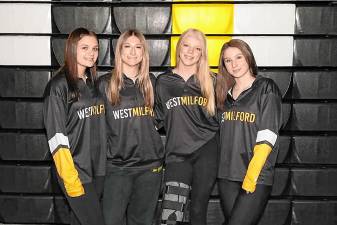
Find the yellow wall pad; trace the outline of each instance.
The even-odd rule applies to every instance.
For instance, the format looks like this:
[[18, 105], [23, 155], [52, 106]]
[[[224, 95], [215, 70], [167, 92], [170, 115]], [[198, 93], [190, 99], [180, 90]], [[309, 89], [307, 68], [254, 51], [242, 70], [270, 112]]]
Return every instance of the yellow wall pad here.
[[206, 34], [233, 34], [234, 8], [234, 4], [174, 4], [173, 2], [172, 9], [172, 34], [181, 34], [186, 30], [190, 28], [195, 28], [200, 30]]
[[[227, 42], [232, 38], [229, 36], [208, 36], [207, 39], [208, 56], [209, 60], [209, 65], [212, 66], [218, 66], [219, 55], [221, 50], [222, 45], [226, 42]], [[176, 49], [176, 45], [178, 41], [179, 37], [177, 36], [173, 36], [175, 37], [171, 37], [171, 66], [175, 66], [176, 62], [175, 59]]]
[[[173, 3], [172, 8], [172, 34], [181, 34], [186, 30], [190, 28], [195, 28], [200, 30], [206, 34], [233, 34], [234, 14], [234, 4], [175, 4]], [[208, 36], [207, 38], [209, 62], [210, 66], [218, 66], [219, 54], [222, 46], [224, 42], [229, 41], [232, 37], [224, 36], [226, 37], [218, 36]], [[171, 37], [171, 66], [175, 66], [175, 58], [176, 44], [179, 38], [180, 37]], [[173, 2], [188, 2], [188, 0], [176, 0]]]

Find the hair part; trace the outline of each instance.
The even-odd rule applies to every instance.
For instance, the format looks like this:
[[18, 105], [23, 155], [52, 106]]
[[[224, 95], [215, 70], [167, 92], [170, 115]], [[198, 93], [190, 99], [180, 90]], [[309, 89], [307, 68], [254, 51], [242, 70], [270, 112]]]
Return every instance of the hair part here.
[[229, 89], [232, 88], [235, 82], [231, 74], [229, 74], [226, 68], [224, 60], [224, 54], [227, 49], [231, 47], [238, 48], [242, 53], [249, 67], [250, 72], [253, 76], [257, 76], [258, 68], [252, 51], [250, 47], [247, 43], [242, 40], [238, 39], [232, 39], [227, 42], [222, 46], [219, 59], [218, 72], [216, 86], [216, 100], [218, 109], [223, 110], [224, 108], [224, 103]]
[[[80, 27], [72, 31], [69, 35], [66, 42], [64, 57], [64, 64], [60, 70], [64, 71], [69, 86], [71, 98], [77, 100], [79, 97], [79, 91], [77, 86], [78, 76], [77, 53], [78, 42], [85, 36], [90, 36], [94, 37], [98, 41], [97, 34], [92, 31], [90, 31], [84, 28]], [[88, 76], [88, 81], [94, 82], [97, 76], [96, 71], [97, 71], [96, 62], [93, 67], [87, 68], [89, 77]]]
[[185, 38], [189, 36], [193, 36], [197, 38], [201, 41], [202, 45], [202, 49], [201, 54], [199, 61], [197, 65], [196, 79], [200, 85], [202, 95], [207, 99], [206, 109], [209, 115], [215, 115], [215, 99], [214, 84], [211, 71], [210, 70], [208, 62], [208, 54], [206, 36], [200, 30], [191, 28], [182, 33], [178, 41], [176, 49], [176, 65], [179, 65], [180, 61], [180, 53], [182, 44]]
[[122, 50], [124, 42], [130, 37], [133, 36], [137, 37], [140, 41], [143, 47], [143, 56], [139, 66], [139, 70], [138, 79], [137, 85], [141, 92], [144, 98], [145, 105], [152, 108], [154, 104], [154, 96], [153, 87], [149, 75], [149, 56], [147, 43], [144, 36], [140, 31], [136, 30], [127, 30], [121, 34], [117, 41], [115, 53], [115, 66], [112, 72], [112, 74], [106, 93], [109, 100], [112, 105], [118, 105], [120, 102], [120, 90], [124, 87], [123, 74], [123, 63], [121, 55]]

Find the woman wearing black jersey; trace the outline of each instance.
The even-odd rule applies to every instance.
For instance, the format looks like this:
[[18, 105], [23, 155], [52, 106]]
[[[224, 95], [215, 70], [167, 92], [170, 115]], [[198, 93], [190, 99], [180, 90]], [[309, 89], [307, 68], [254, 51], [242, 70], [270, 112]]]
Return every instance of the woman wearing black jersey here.
[[99, 83], [99, 89], [106, 97], [106, 107], [108, 143], [108, 157], [107, 170], [103, 199], [103, 211], [106, 225], [121, 225], [126, 223], [128, 225], [151, 225], [159, 195], [162, 172], [162, 163], [164, 155], [164, 151], [161, 139], [155, 127], [155, 122], [153, 109], [154, 101], [154, 91], [155, 79], [154, 75], [149, 74], [149, 59], [148, 48], [144, 36], [139, 32], [135, 30], [130, 30], [122, 33], [117, 42], [115, 54], [115, 67], [112, 73], [101, 77]]
[[249, 46], [241, 40], [237, 39], [234, 39], [224, 44], [221, 51], [219, 63], [219, 73], [216, 88], [218, 108], [221, 113], [220, 124], [220, 142], [221, 152], [218, 176], [219, 191], [224, 214], [226, 221], [225, 225], [252, 225], [257, 224], [266, 206], [272, 187], [275, 163], [278, 152], [278, 134], [281, 124], [281, 96], [278, 88], [272, 80], [257, 75], [257, 66], [252, 52]]
[[214, 117], [215, 113], [215, 100], [213, 80], [208, 64], [206, 40], [205, 35], [201, 32], [195, 29], [189, 29], [182, 34], [177, 44], [176, 57], [177, 66], [173, 69], [159, 76], [157, 80], [156, 91], [156, 98], [158, 118], [164, 122], [164, 127], [166, 131], [166, 157], [165, 180], [166, 190], [163, 197], [162, 216], [162, 224], [173, 224], [177, 221], [184, 221], [184, 213], [188, 199], [190, 190], [191, 194], [190, 220], [191, 224], [196, 225], [200, 224], [205, 225], [209, 197], [215, 182], [217, 169], [217, 150], [216, 133], [218, 129], [218, 124]]
[[58, 181], [67, 199], [71, 209], [71, 224], [90, 225], [96, 224], [103, 225], [104, 221], [102, 212], [100, 208], [98, 197], [101, 193], [103, 188], [103, 176], [105, 175], [106, 153], [104, 102], [95, 88], [96, 70], [96, 62], [98, 55], [98, 42], [96, 34], [83, 28], [77, 28], [69, 36], [66, 43], [65, 54], [65, 64], [49, 82], [45, 90], [43, 110], [44, 120], [50, 150], [52, 154], [58, 177]]

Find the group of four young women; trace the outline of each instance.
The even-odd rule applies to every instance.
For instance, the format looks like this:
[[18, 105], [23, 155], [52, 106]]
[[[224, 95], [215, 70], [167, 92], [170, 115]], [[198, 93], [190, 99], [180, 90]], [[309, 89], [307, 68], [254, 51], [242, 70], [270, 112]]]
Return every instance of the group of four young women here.
[[[165, 165], [164, 186], [161, 216], [161, 224], [177, 224], [185, 219], [187, 205], [190, 204], [189, 220], [192, 225], [206, 224], [207, 207], [210, 195], [217, 178], [222, 208], [228, 225], [256, 224], [261, 216], [266, 205], [271, 189], [277, 152], [278, 132], [281, 122], [281, 98], [279, 90], [272, 80], [257, 76], [257, 67], [250, 47], [243, 41], [234, 39], [224, 44], [221, 51], [219, 63], [219, 74], [215, 76], [209, 69], [205, 34], [195, 29], [189, 29], [180, 36], [176, 51], [176, 66], [157, 77], [149, 73], [149, 56], [148, 49], [144, 36], [136, 30], [129, 30], [120, 35], [116, 45], [114, 69], [111, 74], [104, 75], [97, 79], [96, 72], [96, 64], [99, 49], [97, 35], [83, 28], [78, 28], [70, 34], [66, 44], [64, 65], [48, 84], [45, 91], [44, 110], [44, 119], [49, 145], [58, 175], [58, 181], [69, 203], [71, 210], [71, 224], [92, 225], [141, 225], [152, 225], [163, 175], [163, 164]], [[162, 127], [166, 130], [165, 152], [160, 136], [156, 130]]]

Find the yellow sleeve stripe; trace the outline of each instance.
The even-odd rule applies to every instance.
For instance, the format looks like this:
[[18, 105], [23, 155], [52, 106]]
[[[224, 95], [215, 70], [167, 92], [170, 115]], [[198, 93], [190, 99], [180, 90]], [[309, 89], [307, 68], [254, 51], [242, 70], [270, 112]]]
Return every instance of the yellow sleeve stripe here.
[[84, 194], [84, 189], [81, 182], [79, 178], [78, 172], [75, 167], [70, 151], [68, 148], [59, 148], [55, 153], [53, 156], [54, 162], [58, 173], [64, 184], [67, 194], [71, 197], [76, 197], [80, 196]]
[[254, 192], [256, 187], [256, 183], [263, 167], [272, 149], [268, 144], [259, 144], [254, 147], [254, 155], [250, 162], [247, 170], [246, 175], [242, 184], [242, 188], [248, 192]]
[[[263, 144], [259, 144], [255, 145], [254, 149], [253, 151], [255, 156], [256, 151], [257, 152], [264, 152], [268, 156], [272, 150], [272, 147], [269, 145], [265, 143], [261, 143]], [[262, 153], [258, 153], [260, 154]]]

